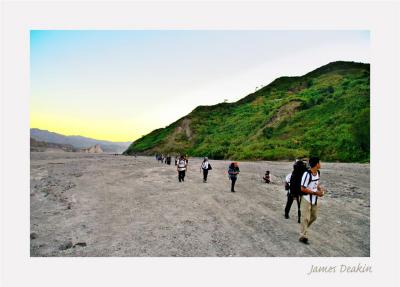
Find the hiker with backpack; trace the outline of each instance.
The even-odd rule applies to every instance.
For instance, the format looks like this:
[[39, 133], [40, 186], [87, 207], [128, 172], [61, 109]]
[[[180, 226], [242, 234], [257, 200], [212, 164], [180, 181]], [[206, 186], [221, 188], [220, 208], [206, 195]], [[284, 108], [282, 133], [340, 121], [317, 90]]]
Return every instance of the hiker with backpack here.
[[228, 175], [231, 181], [231, 192], [235, 192], [234, 188], [238, 175], [240, 172], [240, 170], [237, 162], [233, 162], [229, 165], [228, 170]]
[[209, 162], [207, 157], [205, 157], [201, 165], [200, 170], [201, 171], [202, 169], [203, 173], [203, 182], [206, 183], [207, 181], [208, 171], [211, 170], [212, 170], [211, 164]]
[[318, 198], [324, 196], [324, 190], [320, 184], [320, 172], [319, 170], [321, 167], [320, 161], [318, 157], [311, 157], [309, 160], [310, 169], [304, 172], [301, 181], [301, 191], [300, 195], [302, 196], [300, 205], [302, 217], [301, 216], [300, 235], [299, 241], [305, 244], [309, 244], [308, 239], [308, 229], [313, 222], [317, 219], [318, 205]]
[[290, 209], [294, 200], [296, 200], [298, 208], [298, 223], [300, 223], [301, 213], [300, 205], [301, 197], [300, 195], [301, 191], [301, 181], [303, 174], [307, 171], [307, 167], [305, 162], [301, 160], [296, 160], [293, 166], [293, 171], [286, 176], [285, 187], [287, 191], [287, 201], [285, 209], [285, 218], [288, 219], [289, 215]]
[[185, 156], [180, 156], [180, 157], [177, 164], [178, 178], [179, 182], [184, 182], [184, 179], [187, 166], [187, 163], [184, 157]]

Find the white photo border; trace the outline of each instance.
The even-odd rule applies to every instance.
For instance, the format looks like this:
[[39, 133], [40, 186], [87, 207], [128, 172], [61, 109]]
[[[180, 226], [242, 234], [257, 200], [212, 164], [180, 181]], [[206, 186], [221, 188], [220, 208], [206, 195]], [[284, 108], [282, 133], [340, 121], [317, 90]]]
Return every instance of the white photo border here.
[[[398, 130], [399, 116], [398, 84], [399, 80], [399, 38], [400, 32], [398, 19], [400, 14], [398, 4], [386, 2], [274, 2], [163, 2], [3, 2], [2, 7], [2, 36], [1, 144], [1, 286], [134, 286], [266, 286], [271, 284], [304, 286], [311, 283], [321, 283], [326, 287], [341, 284], [357, 286], [396, 286], [399, 282], [399, 215], [395, 207], [399, 201], [398, 188], [393, 188], [399, 174]], [[31, 258], [29, 248], [30, 213], [29, 198], [30, 167], [29, 142], [29, 97], [30, 93], [29, 44], [29, 31], [38, 29], [67, 29], [90, 30], [172, 29], [265, 30], [369, 30], [371, 37], [371, 185], [370, 257], [356, 258], [191, 258]], [[372, 266], [372, 273], [354, 274], [324, 274], [306, 275], [312, 265], [355, 265], [359, 264]]]

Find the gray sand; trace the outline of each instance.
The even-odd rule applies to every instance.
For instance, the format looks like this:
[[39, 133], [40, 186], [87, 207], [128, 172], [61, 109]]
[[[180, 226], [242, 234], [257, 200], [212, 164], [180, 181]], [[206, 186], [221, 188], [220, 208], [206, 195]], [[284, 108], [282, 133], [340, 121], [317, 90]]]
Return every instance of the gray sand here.
[[[370, 164], [322, 163], [321, 183], [329, 192], [319, 200], [321, 204], [318, 219], [310, 228], [310, 246], [298, 242], [299, 232], [296, 202], [292, 206], [290, 220], [283, 217], [286, 195], [283, 186], [283, 177], [291, 171], [292, 162], [239, 162], [241, 171], [236, 186], [237, 192], [232, 194], [226, 171], [229, 161], [210, 160], [212, 166], [207, 183], [203, 183], [200, 169], [201, 159], [190, 158], [185, 183], [179, 183], [175, 166], [158, 163], [154, 157], [132, 157], [97, 154], [58, 152], [32, 152], [31, 156], [30, 221], [31, 231], [30, 256], [191, 256], [199, 257], [230, 256], [254, 257], [287, 256], [342, 256], [361, 257], [370, 255]], [[268, 185], [261, 180], [266, 169], [271, 170], [273, 183]]]

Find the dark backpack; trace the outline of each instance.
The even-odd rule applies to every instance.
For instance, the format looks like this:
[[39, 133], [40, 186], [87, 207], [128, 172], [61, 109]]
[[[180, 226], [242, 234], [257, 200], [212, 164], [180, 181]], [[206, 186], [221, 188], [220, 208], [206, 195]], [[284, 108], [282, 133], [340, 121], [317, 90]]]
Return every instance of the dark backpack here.
[[304, 162], [300, 160], [294, 164], [292, 174], [290, 180], [290, 188], [289, 188], [291, 196], [297, 196], [302, 195], [301, 188], [301, 181], [303, 174], [307, 171], [307, 167], [305, 162]]
[[288, 182], [285, 181], [285, 183], [284, 187], [286, 191], [290, 190], [290, 186]]
[[237, 178], [237, 173], [239, 170], [238, 168], [229, 166], [228, 173], [229, 177], [232, 178]]

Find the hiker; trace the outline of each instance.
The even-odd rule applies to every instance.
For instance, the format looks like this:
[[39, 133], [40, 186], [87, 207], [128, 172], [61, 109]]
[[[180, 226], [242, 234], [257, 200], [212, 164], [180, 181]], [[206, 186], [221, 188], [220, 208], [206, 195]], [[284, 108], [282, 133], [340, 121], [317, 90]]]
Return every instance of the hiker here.
[[175, 159], [175, 166], [177, 166], [178, 160], [178, 156], [176, 154]]
[[180, 157], [177, 164], [178, 178], [179, 182], [184, 182], [185, 172], [187, 167], [187, 163], [184, 157], [185, 156], [180, 156]]
[[302, 197], [300, 206], [302, 215], [301, 219], [300, 232], [300, 236], [299, 241], [305, 244], [309, 244], [308, 237], [308, 229], [313, 222], [317, 219], [318, 205], [318, 197], [322, 197], [324, 194], [324, 189], [320, 185], [320, 172], [319, 170], [321, 167], [320, 161], [318, 157], [311, 157], [309, 160], [310, 170], [308, 170], [303, 174], [301, 182], [301, 193]]
[[263, 178], [264, 182], [269, 184], [271, 182], [270, 179], [270, 171], [267, 170]]
[[169, 166], [171, 163], [171, 156], [169, 155], [167, 155], [166, 162]]
[[237, 162], [233, 162], [229, 165], [228, 170], [228, 174], [231, 181], [231, 192], [235, 192], [234, 188], [238, 175], [240, 171], [239, 167]]
[[203, 182], [206, 183], [207, 181], [208, 171], [211, 170], [212, 170], [211, 164], [209, 162], [207, 157], [205, 157], [201, 165], [200, 170], [201, 171], [202, 169], [203, 173]]
[[307, 167], [305, 162], [301, 160], [296, 160], [293, 166], [293, 171], [286, 176], [285, 184], [285, 188], [288, 192], [287, 193], [287, 201], [285, 209], [285, 218], [288, 219], [289, 215], [290, 209], [294, 200], [296, 200], [298, 208], [298, 223], [300, 223], [301, 213], [300, 205], [301, 197], [300, 195], [301, 191], [301, 180], [303, 175], [306, 170], [307, 172]]

